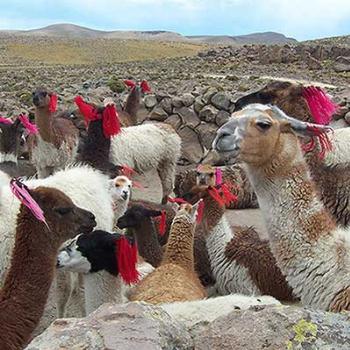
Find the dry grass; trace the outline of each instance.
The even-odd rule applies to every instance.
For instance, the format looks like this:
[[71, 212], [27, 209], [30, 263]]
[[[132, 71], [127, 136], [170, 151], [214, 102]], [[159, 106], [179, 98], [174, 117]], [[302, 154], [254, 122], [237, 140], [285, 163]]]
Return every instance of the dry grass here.
[[24, 40], [13, 42], [8, 42], [5, 46], [5, 54], [10, 61], [18, 61], [32, 63], [72, 65], [116, 63], [134, 61], [138, 61], [154, 59], [172, 57], [191, 56], [197, 54], [204, 46], [186, 43], [172, 42], [144, 41], [130, 40], [117, 40], [107, 39], [87, 40], [41, 39], [37, 40]]

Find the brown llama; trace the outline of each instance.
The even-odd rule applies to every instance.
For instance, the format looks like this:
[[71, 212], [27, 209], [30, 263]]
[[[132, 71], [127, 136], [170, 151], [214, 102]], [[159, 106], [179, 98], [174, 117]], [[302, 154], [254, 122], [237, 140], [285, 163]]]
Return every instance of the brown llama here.
[[35, 217], [32, 211], [22, 204], [17, 218], [16, 239], [12, 255], [11, 265], [0, 293], [0, 323], [1, 327], [0, 338], [0, 348], [5, 350], [22, 350], [30, 340], [33, 332], [38, 324], [43, 313], [53, 279], [55, 274], [56, 260], [59, 248], [66, 240], [72, 238], [79, 232], [91, 232], [96, 223], [93, 214], [74, 205], [70, 198], [57, 189], [42, 187], [27, 191], [41, 208], [45, 216], [46, 224]]
[[141, 281], [134, 289], [130, 291], [129, 298], [132, 301], [143, 301], [154, 304], [202, 299], [206, 297], [206, 292], [195, 272], [193, 248], [194, 234], [196, 222], [197, 206], [192, 206], [189, 204], [183, 204], [177, 213], [172, 224], [169, 238], [161, 265]]

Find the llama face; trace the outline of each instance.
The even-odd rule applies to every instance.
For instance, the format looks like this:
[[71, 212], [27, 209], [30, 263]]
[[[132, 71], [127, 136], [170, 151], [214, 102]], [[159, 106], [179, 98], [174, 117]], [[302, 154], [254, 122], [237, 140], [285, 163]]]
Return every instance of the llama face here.
[[196, 221], [197, 212], [199, 203], [200, 202], [199, 200], [196, 204], [192, 205], [188, 203], [182, 204], [180, 206], [177, 213], [174, 219], [174, 221], [180, 218], [182, 219], [184, 218], [191, 222], [191, 223], [195, 223]]
[[215, 186], [216, 183], [215, 168], [209, 165], [201, 165], [197, 167], [196, 178], [196, 185], [200, 185]]
[[42, 89], [37, 89], [37, 90], [33, 92], [32, 97], [33, 95], [33, 104], [38, 108], [42, 108], [48, 106], [50, 102], [50, 95], [46, 90]]
[[121, 201], [128, 201], [130, 198], [131, 194], [132, 182], [125, 176], [118, 176], [114, 179], [110, 180], [110, 189], [112, 193], [112, 197], [114, 202]]
[[141, 226], [145, 219], [162, 216], [161, 215], [161, 211], [153, 210], [148, 209], [140, 205], [134, 205], [126, 211], [124, 215], [119, 218], [117, 222], [117, 226], [121, 229], [127, 228], [130, 227], [137, 227]]

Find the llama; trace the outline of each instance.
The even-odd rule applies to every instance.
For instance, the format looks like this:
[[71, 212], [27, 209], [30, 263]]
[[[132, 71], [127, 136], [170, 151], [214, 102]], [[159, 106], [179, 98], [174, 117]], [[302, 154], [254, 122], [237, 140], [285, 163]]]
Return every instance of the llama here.
[[[113, 200], [110, 185], [109, 178], [98, 171], [86, 166], [80, 166], [61, 170], [46, 179], [31, 179], [24, 182], [32, 188], [40, 186], [52, 187], [60, 190], [72, 199], [75, 204], [85, 209], [90, 211], [95, 215], [97, 223], [97, 228], [108, 231], [113, 231], [114, 216], [112, 204]], [[0, 207], [0, 281], [3, 281], [6, 272], [9, 265], [10, 253], [13, 250], [16, 216], [19, 210], [19, 202], [15, 199], [7, 186], [1, 188]], [[80, 295], [76, 295], [77, 300], [66, 300], [67, 295], [71, 295], [70, 291], [79, 289], [78, 285], [67, 285], [61, 281], [61, 276], [58, 274], [59, 283], [59, 287], [50, 294], [48, 305], [42, 321], [42, 328], [48, 326], [57, 316], [57, 306], [59, 311], [58, 316], [64, 316], [63, 312], [68, 312], [68, 315], [75, 316], [85, 316], [85, 309], [77, 308], [83, 297]], [[106, 284], [102, 277], [98, 279], [99, 276], [94, 276], [91, 282], [96, 290]], [[115, 286], [116, 282], [115, 278], [108, 283]], [[58, 292], [58, 306], [55, 299]], [[66, 294], [62, 292], [66, 290]]]
[[280, 270], [277, 266], [276, 262], [269, 248], [269, 243], [260, 239], [258, 234], [252, 227], [243, 227], [235, 226], [231, 228], [225, 216], [225, 207], [223, 194], [213, 187], [204, 185], [193, 187], [191, 191], [183, 197], [191, 203], [201, 199], [204, 201], [203, 218], [203, 223], [206, 229], [204, 233], [212, 271], [215, 279], [218, 292], [222, 295], [237, 293], [248, 295], [270, 295], [279, 300], [290, 301], [294, 300], [292, 292]]
[[[43, 313], [51, 285], [54, 278], [56, 259], [59, 247], [66, 240], [75, 236], [77, 232], [90, 232], [96, 224], [93, 214], [74, 205], [70, 198], [57, 189], [41, 187], [31, 190], [26, 190], [27, 194], [26, 199], [31, 196], [31, 206], [27, 208], [24, 204], [21, 205], [17, 217], [15, 242], [9, 270], [0, 293], [0, 322], [1, 326], [0, 343], [0, 348], [8, 350], [21, 350], [29, 343], [33, 332], [38, 324]], [[41, 207], [44, 222], [38, 219], [34, 208], [33, 199], [36, 206]], [[20, 192], [23, 193], [23, 186]]]
[[39, 88], [33, 94], [33, 103], [35, 107], [35, 122], [39, 129], [39, 134], [29, 141], [31, 162], [36, 166], [39, 178], [44, 178], [52, 174], [56, 170], [64, 168], [69, 163], [75, 159], [78, 147], [79, 131], [71, 120], [56, 114], [57, 96], [49, 92], [45, 89]]
[[[175, 175], [176, 165], [180, 155], [181, 149], [181, 139], [175, 131], [170, 125], [161, 123], [147, 124], [122, 128], [121, 132], [111, 138], [110, 152], [109, 157], [105, 159], [116, 165], [125, 165], [140, 173], [143, 173], [156, 168], [162, 184], [163, 195], [162, 202], [164, 205], [172, 191]], [[75, 101], [86, 119], [87, 122], [101, 118], [101, 115], [95, 107], [83, 101], [81, 97], [77, 97]], [[110, 114], [109, 115], [109, 122], [115, 122]], [[117, 117], [115, 110], [113, 116]], [[102, 125], [103, 121], [108, 119], [102, 119]], [[108, 137], [105, 132], [104, 136]]]
[[296, 296], [301, 298], [302, 304], [319, 309], [337, 312], [350, 309], [349, 230], [338, 227], [320, 200], [304, 159], [298, 137], [317, 137], [321, 140], [320, 144], [324, 145], [323, 150], [329, 147], [327, 133], [330, 127], [302, 122], [288, 116], [277, 107], [254, 104], [237, 113], [234, 118], [220, 128], [212, 146], [219, 152], [225, 153], [243, 162], [255, 191], [268, 228], [271, 249], [279, 266], [286, 277]]
[[[26, 116], [20, 115], [13, 123], [12, 120], [0, 117], [0, 173], [6, 174], [10, 177], [27, 176], [31, 176], [36, 173], [36, 169], [32, 165], [28, 164], [18, 163], [18, 157], [20, 156], [21, 148], [21, 142], [22, 144], [25, 128], [25, 124], [30, 131], [33, 126], [32, 126]], [[21, 121], [23, 121], [23, 125]]]
[[196, 221], [197, 209], [197, 205], [192, 206], [188, 204], [183, 204], [177, 213], [172, 224], [169, 238], [161, 265], [148, 275], [137, 285], [129, 292], [129, 300], [134, 301], [144, 301], [154, 304], [177, 301], [196, 300], [206, 298], [206, 293], [199, 280], [194, 269], [193, 242]]
[[183, 173], [177, 175], [175, 179], [175, 185], [174, 192], [177, 197], [181, 197], [186, 193], [190, 191], [193, 186], [198, 185], [206, 185], [215, 186], [217, 182], [217, 172], [221, 173], [220, 177], [223, 182], [232, 185], [230, 190], [237, 198], [237, 200], [228, 202], [225, 208], [234, 209], [257, 208], [258, 206], [256, 196], [247, 178], [241, 165], [237, 164], [223, 167], [214, 167], [208, 164], [201, 164], [195, 169], [190, 169]]
[[[117, 220], [117, 226], [122, 229], [127, 229], [129, 233], [133, 234], [137, 242], [140, 256], [148, 263], [155, 267], [159, 267], [163, 257], [164, 247], [168, 240], [170, 227], [176, 213], [172, 206], [161, 206], [150, 202], [140, 201], [131, 201], [131, 205], [122, 217]], [[202, 227], [198, 225], [195, 232], [194, 239], [194, 251], [195, 269], [203, 286], [209, 287], [215, 284], [211, 271], [210, 263], [202, 232]], [[162, 212], [166, 212], [166, 220], [164, 229], [164, 233], [160, 233], [159, 227], [160, 221], [155, 225], [154, 218], [162, 218]]]

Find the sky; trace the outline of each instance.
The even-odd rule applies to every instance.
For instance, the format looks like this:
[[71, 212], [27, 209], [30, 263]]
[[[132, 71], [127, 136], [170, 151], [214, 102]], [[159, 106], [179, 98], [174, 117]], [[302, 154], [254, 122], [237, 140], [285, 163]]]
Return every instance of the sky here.
[[173, 31], [186, 35], [199, 35], [203, 34], [218, 35], [239, 35], [257, 32], [272, 31], [279, 32], [291, 37], [302, 40], [350, 34], [350, 0], [199, 0], [21, 0], [0, 0], [0, 29], [32, 29], [56, 23], [71, 23], [101, 30], [166, 30]]

